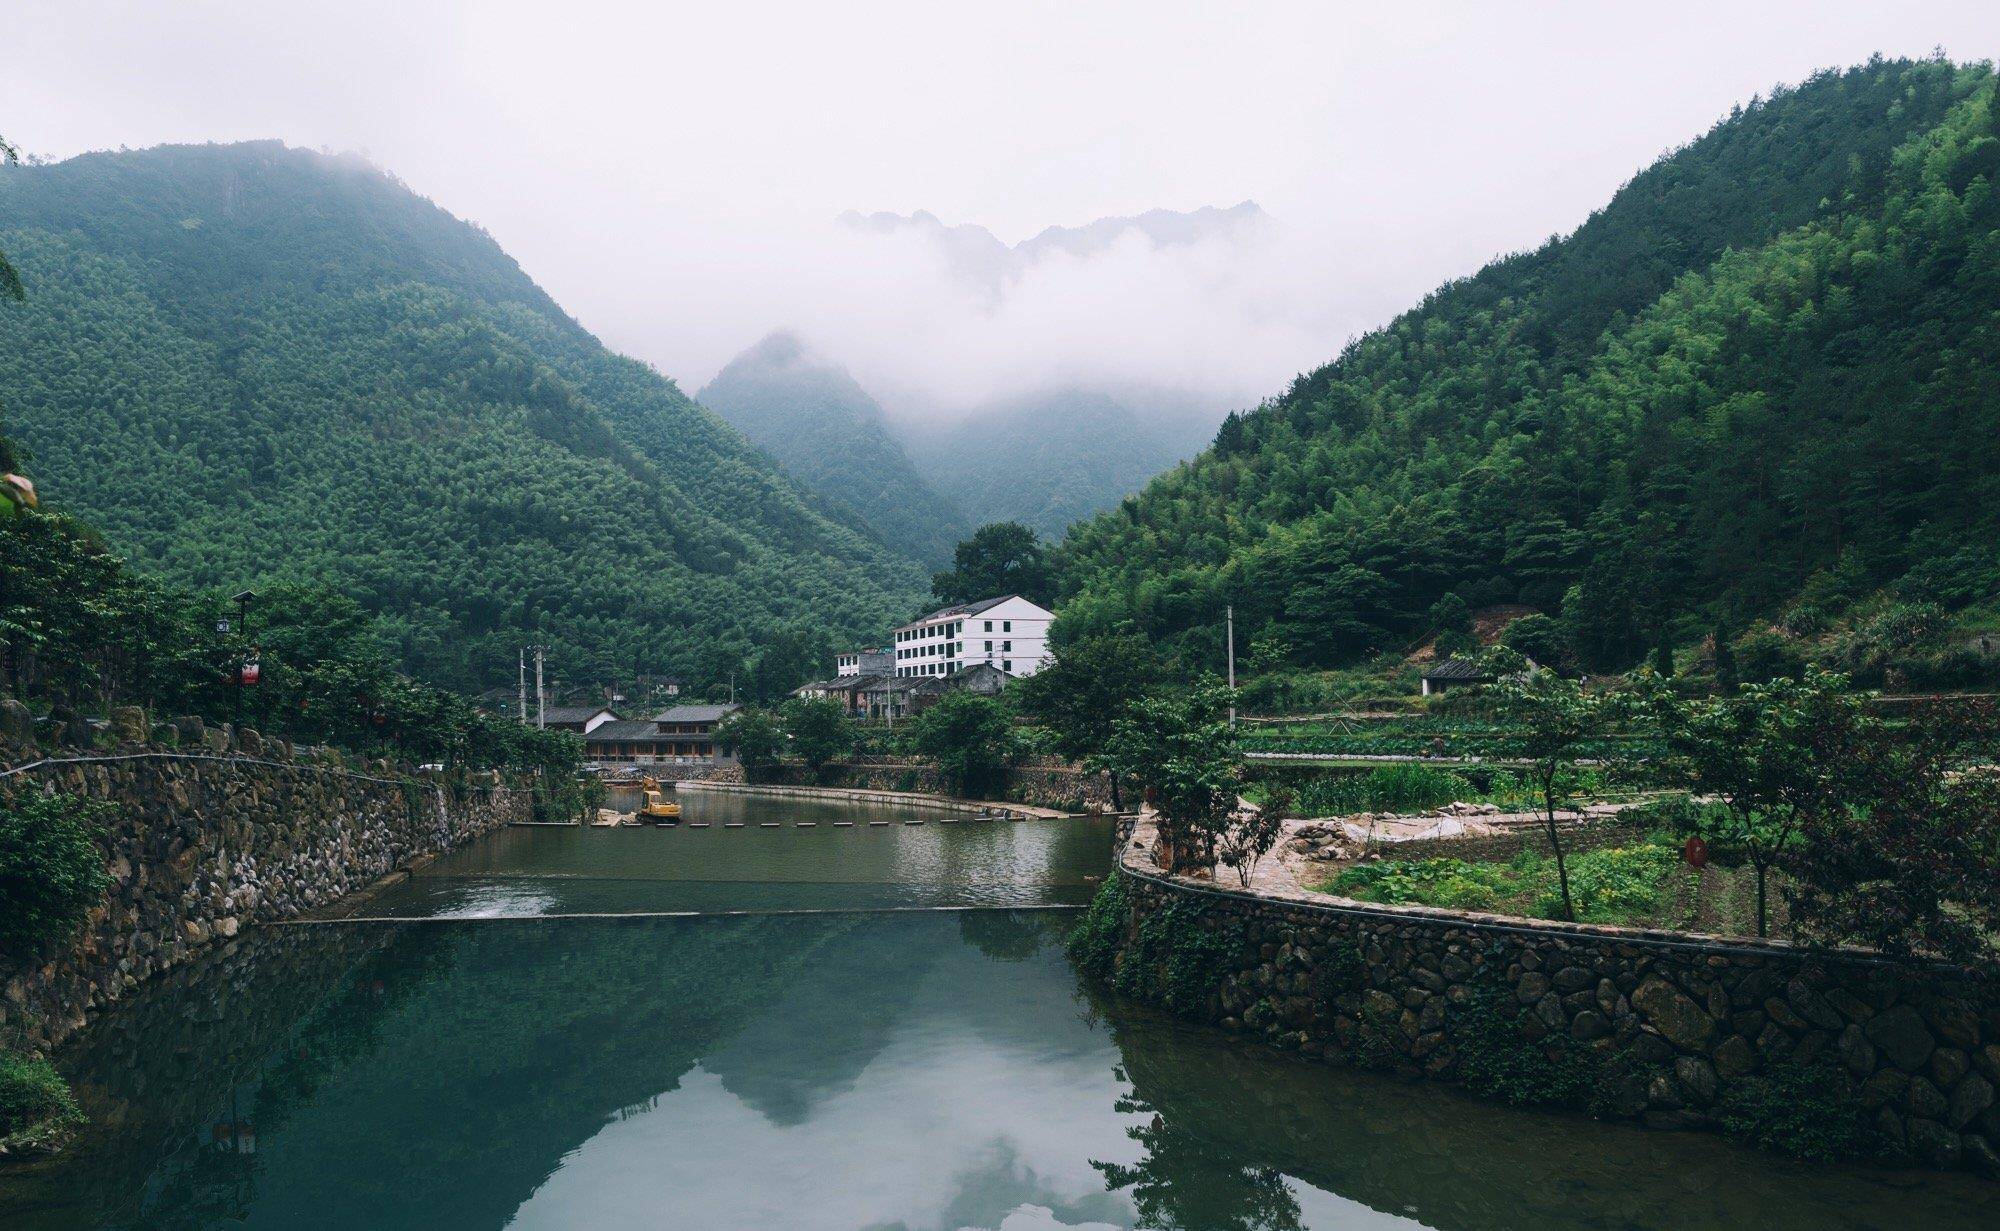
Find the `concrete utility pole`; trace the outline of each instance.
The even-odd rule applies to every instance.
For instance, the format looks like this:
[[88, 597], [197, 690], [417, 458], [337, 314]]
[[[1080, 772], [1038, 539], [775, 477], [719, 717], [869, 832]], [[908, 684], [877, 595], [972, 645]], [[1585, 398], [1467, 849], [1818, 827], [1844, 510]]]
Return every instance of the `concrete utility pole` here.
[[1237, 712], [1235, 704], [1236, 673], [1235, 666], [1233, 612], [1233, 604], [1226, 606], [1227, 676], [1228, 684], [1231, 694], [1231, 703], [1229, 707], [1229, 723], [1233, 729], [1237, 724]]
[[545, 647], [538, 644], [535, 648], [535, 679], [537, 710], [537, 726], [543, 730], [546, 726], [546, 697], [544, 685], [544, 661]]
[[517, 650], [517, 694], [520, 723], [525, 726], [527, 719], [526, 663], [526, 651], [523, 647]]

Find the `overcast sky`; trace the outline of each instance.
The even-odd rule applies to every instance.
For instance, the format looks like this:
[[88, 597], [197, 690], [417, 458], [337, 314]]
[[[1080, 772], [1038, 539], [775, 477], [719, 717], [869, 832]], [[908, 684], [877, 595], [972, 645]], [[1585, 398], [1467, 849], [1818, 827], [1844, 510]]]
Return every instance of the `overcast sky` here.
[[[515, 3], [14, 0], [6, 21], [0, 133], [47, 159], [122, 145], [276, 137], [297, 145], [361, 151], [451, 212], [482, 224], [584, 324], [695, 390], [734, 353], [774, 327], [795, 327], [904, 411], [945, 410], [1040, 383], [1157, 381], [1233, 405], [1268, 394], [1449, 277], [1576, 225], [1633, 173], [1759, 92], [1875, 53], [1986, 59], [2000, 42], [2000, 2], [1966, 2], [1377, 3], [1011, 3], [1007, 4]], [[965, 291], [923, 243], [843, 234], [831, 221], [843, 210], [929, 211], [1017, 242], [1051, 224], [1250, 200], [1277, 220], [1257, 238], [1165, 252], [1142, 243], [1029, 271], [999, 304]]]

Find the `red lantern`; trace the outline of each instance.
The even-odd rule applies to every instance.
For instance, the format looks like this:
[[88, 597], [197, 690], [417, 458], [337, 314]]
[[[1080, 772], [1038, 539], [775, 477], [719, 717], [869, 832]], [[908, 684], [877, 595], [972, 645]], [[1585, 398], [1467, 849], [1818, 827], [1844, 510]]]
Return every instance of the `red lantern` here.
[[1686, 840], [1683, 850], [1685, 862], [1692, 868], [1700, 869], [1706, 866], [1709, 856], [1708, 847], [1704, 839], [1698, 836], [1691, 836]]

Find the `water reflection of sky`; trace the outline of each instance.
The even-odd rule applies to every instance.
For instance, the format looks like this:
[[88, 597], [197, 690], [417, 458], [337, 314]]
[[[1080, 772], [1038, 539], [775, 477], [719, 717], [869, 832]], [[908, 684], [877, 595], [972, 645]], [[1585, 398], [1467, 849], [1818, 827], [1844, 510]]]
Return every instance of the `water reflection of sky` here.
[[[408, 885], [410, 912], [465, 922], [263, 929], [130, 999], [60, 1059], [98, 1122], [89, 1140], [53, 1164], [0, 1179], [0, 1225], [56, 1229], [153, 1226], [484, 1231], [502, 1226], [890, 1231], [1066, 1231], [1143, 1226], [1232, 1231], [1433, 1226], [1469, 1231], [1630, 1228], [1990, 1228], [1990, 1190], [1968, 1177], [1821, 1170], [1771, 1161], [1711, 1137], [1654, 1133], [1472, 1102], [1454, 1090], [1311, 1063], [1099, 998], [1080, 986], [1061, 950], [1068, 912], [871, 913], [480, 923], [596, 904], [615, 911], [668, 894], [733, 910], [912, 892], [905, 868], [985, 868], [994, 890], [1034, 899], [1087, 887], [1095, 836], [1037, 824], [995, 827], [957, 847], [935, 837], [764, 831], [767, 841], [669, 844], [684, 834], [515, 831]], [[254, 1133], [255, 1153], [217, 1147], [217, 1123]], [[799, 866], [819, 860], [828, 881], [799, 880]]]

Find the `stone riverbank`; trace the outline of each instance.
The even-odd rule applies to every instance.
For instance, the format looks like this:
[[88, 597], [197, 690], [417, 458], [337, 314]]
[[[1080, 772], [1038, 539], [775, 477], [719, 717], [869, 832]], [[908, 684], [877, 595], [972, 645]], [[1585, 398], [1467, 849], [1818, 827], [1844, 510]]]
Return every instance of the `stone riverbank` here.
[[1135, 960], [1142, 929], [1178, 905], [1177, 924], [1215, 934], [1196, 951], [1220, 955], [1201, 1004], [1185, 1015], [1313, 1056], [1358, 1058], [1425, 1078], [1460, 1080], [1470, 1022], [1492, 1022], [1495, 1003], [1527, 1043], [1552, 1058], [1587, 1056], [1606, 1076], [1597, 1111], [1660, 1129], [1717, 1130], [1730, 1096], [1778, 1073], [1816, 1072], [1838, 1107], [1858, 1109], [1889, 1151], [1939, 1169], [1969, 1168], [2000, 1179], [2000, 988], [1954, 967], [1891, 960], [1861, 951], [1807, 951], [1777, 943], [1552, 922], [1419, 907], [1380, 906], [1269, 884], [1256, 889], [1163, 875], [1151, 860], [1149, 834], [1123, 840], [1119, 856], [1129, 907], [1119, 961]]
[[282, 743], [181, 720], [168, 743], [125, 743], [100, 751], [0, 749], [0, 799], [28, 791], [58, 790], [110, 803], [115, 811], [98, 837], [112, 882], [74, 939], [37, 954], [0, 956], [0, 1043], [40, 1053], [54, 1047], [149, 978], [172, 969], [254, 923], [293, 918], [340, 898], [400, 868], [531, 814], [531, 793], [485, 773], [454, 789], [411, 769], [382, 762], [354, 763], [331, 751], [296, 752]]

